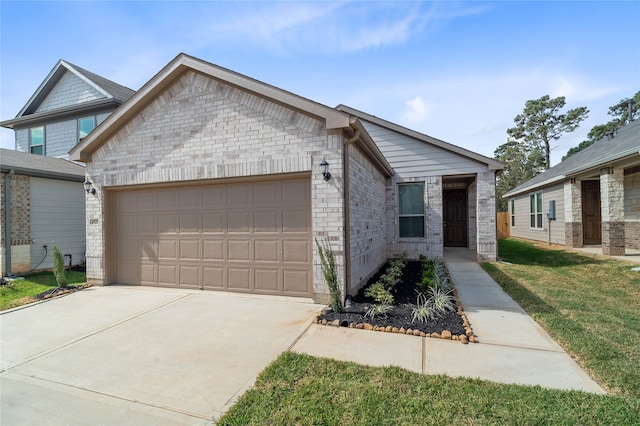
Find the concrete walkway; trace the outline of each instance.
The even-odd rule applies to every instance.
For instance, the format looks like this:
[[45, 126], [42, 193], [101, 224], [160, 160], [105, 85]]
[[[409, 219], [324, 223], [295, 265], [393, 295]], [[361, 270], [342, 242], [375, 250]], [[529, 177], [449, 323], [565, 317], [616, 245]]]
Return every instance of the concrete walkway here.
[[376, 366], [396, 365], [420, 373], [479, 378], [495, 382], [531, 385], [567, 390], [580, 390], [601, 394], [605, 393], [549, 335], [516, 303], [500, 287], [480, 266], [475, 260], [475, 252], [464, 249], [446, 249], [445, 260], [470, 323], [480, 343], [464, 345], [459, 342], [369, 331], [312, 325], [293, 347], [293, 351]]

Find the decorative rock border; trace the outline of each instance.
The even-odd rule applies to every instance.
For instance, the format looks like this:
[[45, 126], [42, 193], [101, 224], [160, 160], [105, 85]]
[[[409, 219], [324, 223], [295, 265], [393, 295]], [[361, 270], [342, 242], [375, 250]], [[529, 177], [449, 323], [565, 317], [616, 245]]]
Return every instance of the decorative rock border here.
[[437, 338], [447, 340], [459, 341], [463, 344], [474, 343], [479, 343], [478, 339], [472, 329], [459, 298], [457, 290], [445, 262], [446, 271], [453, 288], [453, 294], [455, 299], [455, 303], [457, 307], [457, 314], [461, 316], [465, 333], [458, 335], [454, 335], [448, 330], [444, 330], [440, 333], [426, 333], [416, 329], [406, 328], [399, 328], [392, 326], [379, 326], [370, 324], [365, 322], [357, 323], [337, 319], [330, 322], [325, 319], [319, 320], [319, 315], [314, 318], [313, 323], [323, 325], [338, 327], [343, 327], [368, 330], [373, 331], [403, 334], [422, 337]]

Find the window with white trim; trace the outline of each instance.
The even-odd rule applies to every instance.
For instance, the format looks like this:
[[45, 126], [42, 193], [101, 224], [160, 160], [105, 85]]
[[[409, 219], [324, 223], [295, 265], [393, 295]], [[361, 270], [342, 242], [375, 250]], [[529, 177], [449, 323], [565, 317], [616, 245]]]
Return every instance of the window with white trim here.
[[543, 203], [542, 196], [542, 192], [538, 192], [530, 195], [530, 228], [537, 229], [543, 229], [543, 214], [542, 209]]
[[34, 127], [29, 129], [29, 139], [30, 153], [40, 155], [44, 155], [45, 131], [44, 126], [40, 126], [38, 127]]
[[413, 183], [409, 184], [398, 184], [399, 215], [399, 238], [424, 238], [425, 219], [424, 196], [424, 183]]
[[78, 141], [87, 136], [95, 127], [95, 123], [96, 121], [94, 115], [89, 117], [79, 118], [78, 121]]

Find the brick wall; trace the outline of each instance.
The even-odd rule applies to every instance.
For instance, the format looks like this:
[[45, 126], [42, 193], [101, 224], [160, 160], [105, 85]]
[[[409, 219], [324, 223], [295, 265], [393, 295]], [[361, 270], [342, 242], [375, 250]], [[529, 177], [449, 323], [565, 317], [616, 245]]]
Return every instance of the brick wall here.
[[[340, 267], [343, 284], [344, 247], [342, 151], [344, 137], [340, 131], [327, 131], [323, 122], [301, 113], [190, 70], [161, 94], [93, 154], [92, 162], [87, 164], [87, 172], [95, 184], [98, 194], [87, 196], [87, 278], [96, 284], [105, 283], [104, 254], [105, 211], [109, 208], [104, 189], [117, 186], [142, 185], [163, 182], [209, 180], [258, 175], [275, 175], [280, 173], [311, 172], [313, 238], [329, 237]], [[328, 291], [321, 274], [319, 259], [314, 245], [314, 292], [318, 301], [328, 300]], [[332, 178], [325, 183], [318, 166], [323, 159], [329, 162]]]
[[483, 213], [477, 215], [477, 255], [478, 261], [495, 261], [497, 257], [496, 213], [495, 182], [495, 172], [489, 170], [488, 172], [478, 173], [476, 177], [476, 183], [477, 187], [476, 191], [477, 195], [476, 207], [478, 211]]
[[78, 104], [104, 98], [105, 96], [68, 70], [47, 96], [38, 108], [36, 112], [42, 112]]
[[[11, 193], [9, 202], [11, 207], [11, 226], [12, 270], [13, 273], [20, 272], [27, 272], [30, 268], [29, 246], [31, 238], [30, 233], [30, 198], [29, 177], [21, 175], [14, 175], [10, 176]], [[5, 236], [5, 216], [3, 207], [0, 217], [1, 231], [0, 242], [3, 249], [1, 262], [2, 275], [6, 274], [5, 267], [5, 249], [6, 245]], [[1, 173], [0, 190], [1, 205], [4, 207], [6, 202], [5, 191], [5, 179], [6, 173]]]
[[[386, 201], [387, 205], [386, 226], [388, 245], [388, 255], [393, 256], [398, 253], [406, 252], [410, 259], [417, 259], [420, 253], [431, 258], [443, 256], [443, 236], [442, 231], [443, 227], [442, 214], [443, 203], [442, 196], [442, 176], [437, 176], [402, 178], [395, 174], [390, 180], [387, 190]], [[398, 231], [398, 183], [425, 182], [425, 238], [400, 239]]]
[[386, 178], [363, 154], [355, 145], [349, 145], [349, 164], [350, 238], [350, 256], [351, 278], [349, 294], [354, 295], [379, 268], [387, 259], [387, 244], [385, 228], [386, 224]]
[[624, 177], [624, 205], [625, 231], [625, 242], [627, 247], [636, 249], [640, 249], [640, 173], [634, 173]]

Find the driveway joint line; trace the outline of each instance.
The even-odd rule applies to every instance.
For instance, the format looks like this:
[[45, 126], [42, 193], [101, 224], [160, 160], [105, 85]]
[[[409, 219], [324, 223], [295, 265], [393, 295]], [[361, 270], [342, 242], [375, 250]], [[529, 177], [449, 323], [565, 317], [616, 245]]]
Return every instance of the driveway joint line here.
[[70, 341], [54, 348], [38, 353], [7, 368], [7, 371], [12, 371], [16, 368], [36, 360], [49, 354], [57, 352], [67, 347], [94, 336], [101, 333], [117, 327], [123, 324], [143, 316], [172, 304], [190, 296], [190, 293], [183, 296], [166, 302], [140, 313], [124, 319], [112, 324], [99, 329]]
[[531, 347], [518, 345], [513, 345], [502, 343], [495, 343], [482, 341], [478, 344], [489, 346], [492, 346], [508, 348], [522, 349], [542, 352], [557, 353], [561, 354], [564, 353], [566, 354], [566, 351], [562, 350], [548, 349]]
[[166, 406], [158, 405], [138, 400], [103, 392], [88, 388], [58, 381], [41, 377], [35, 375], [31, 375], [18, 372], [10, 372], [13, 374], [37, 380], [56, 384], [62, 386], [92, 393], [124, 401], [142, 405], [159, 409], [173, 412], [205, 420], [211, 420], [211, 416], [207, 416], [170, 407]]

